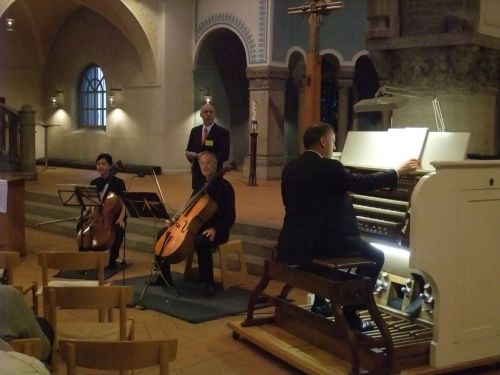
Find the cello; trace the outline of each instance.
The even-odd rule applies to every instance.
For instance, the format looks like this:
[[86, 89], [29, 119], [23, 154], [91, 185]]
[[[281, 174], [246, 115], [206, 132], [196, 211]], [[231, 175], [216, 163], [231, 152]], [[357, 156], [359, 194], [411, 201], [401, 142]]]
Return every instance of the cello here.
[[165, 232], [160, 236], [155, 245], [155, 254], [171, 264], [179, 263], [194, 252], [194, 240], [200, 229], [214, 214], [217, 209], [217, 203], [211, 199], [207, 193], [209, 186], [217, 179], [221, 177], [227, 172], [235, 168], [232, 164], [221, 169], [211, 178], [205, 184], [196, 194], [191, 197], [183, 209], [172, 218], [172, 222]]
[[[105, 192], [105, 198], [102, 206], [96, 207], [91, 214], [84, 218], [81, 222], [80, 227], [77, 233], [77, 243], [81, 251], [103, 251], [111, 248], [115, 241], [115, 222], [124, 207], [124, 203], [114, 191]], [[121, 160], [112, 165], [110, 173], [113, 177], [121, 167]]]

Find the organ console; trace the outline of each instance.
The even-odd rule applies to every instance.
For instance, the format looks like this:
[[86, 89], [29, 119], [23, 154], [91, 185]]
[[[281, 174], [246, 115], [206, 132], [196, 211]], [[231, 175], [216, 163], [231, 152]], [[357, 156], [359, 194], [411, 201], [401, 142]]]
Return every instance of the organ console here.
[[[343, 328], [341, 316], [321, 321], [300, 311], [309, 311], [307, 306], [293, 307], [283, 298], [292, 286], [312, 291], [335, 289], [332, 285], [293, 271], [295, 276], [268, 265], [257, 290], [262, 291], [269, 279], [284, 281], [287, 285], [280, 296], [271, 298], [276, 310], [267, 318], [253, 318], [253, 301], [249, 303], [247, 318], [243, 323], [228, 323], [235, 335], [244, 337], [308, 373], [356, 373], [364, 368], [374, 373], [427, 373], [465, 368], [488, 362], [500, 361], [500, 251], [500, 161], [464, 161], [469, 133], [430, 133], [425, 130], [410, 130], [414, 140], [421, 146], [405, 149], [390, 146], [400, 136], [407, 137], [405, 130], [400, 129], [395, 133], [349, 132], [341, 159], [345, 166], [359, 173], [394, 167], [410, 157], [422, 159], [422, 170], [408, 176], [402, 176], [396, 189], [381, 189], [368, 194], [352, 193], [352, 197], [362, 237], [385, 252], [386, 263], [373, 291], [373, 296], [384, 322], [382, 326], [376, 321], [378, 328], [370, 333], [360, 334]], [[344, 286], [356, 299], [363, 293], [349, 282]], [[368, 309], [365, 318], [373, 317], [373, 312]], [[385, 155], [374, 155], [374, 148]], [[327, 359], [330, 352], [337, 359]], [[342, 361], [351, 362], [351, 368]], [[390, 339], [384, 335], [388, 330]]]

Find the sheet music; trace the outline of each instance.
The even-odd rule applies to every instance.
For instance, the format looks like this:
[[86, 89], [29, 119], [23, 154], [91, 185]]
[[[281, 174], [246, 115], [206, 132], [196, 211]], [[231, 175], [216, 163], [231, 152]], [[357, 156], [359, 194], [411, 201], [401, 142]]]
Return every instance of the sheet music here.
[[434, 161], [461, 161], [465, 160], [470, 137], [470, 133], [466, 132], [430, 132], [423, 152], [422, 161], [422, 170], [427, 171], [434, 171], [435, 169], [430, 163]]
[[421, 157], [423, 148], [428, 132], [428, 128], [403, 128], [397, 129], [395, 128], [388, 131], [349, 131], [340, 161], [347, 166], [352, 166], [365, 167], [379, 169], [396, 168], [408, 159]]
[[0, 179], [0, 213], [6, 213], [7, 211], [7, 205], [8, 187], [8, 181], [6, 180]]

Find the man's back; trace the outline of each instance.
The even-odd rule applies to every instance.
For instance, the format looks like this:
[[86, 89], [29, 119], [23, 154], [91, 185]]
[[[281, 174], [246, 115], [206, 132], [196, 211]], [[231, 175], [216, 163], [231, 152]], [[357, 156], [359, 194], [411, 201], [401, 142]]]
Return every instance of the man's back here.
[[302, 155], [288, 163], [283, 170], [282, 181], [282, 196], [285, 207], [285, 216], [283, 228], [279, 238], [277, 260], [284, 263], [301, 263], [309, 261], [313, 257], [332, 253], [345, 236], [359, 236], [355, 214], [350, 196], [347, 192], [369, 190], [383, 186], [393, 186], [397, 181], [397, 175], [395, 171], [380, 172], [369, 175], [352, 174], [345, 169], [341, 163], [335, 160], [324, 158], [312, 151], [306, 151]]

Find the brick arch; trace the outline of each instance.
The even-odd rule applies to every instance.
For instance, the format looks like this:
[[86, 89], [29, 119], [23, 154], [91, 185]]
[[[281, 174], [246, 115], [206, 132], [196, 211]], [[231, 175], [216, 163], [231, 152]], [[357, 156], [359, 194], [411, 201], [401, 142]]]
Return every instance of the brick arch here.
[[[266, 46], [267, 42], [266, 36], [264, 30], [263, 35], [258, 35], [258, 43], [256, 42], [253, 34], [246, 23], [240, 18], [229, 13], [217, 13], [207, 17], [196, 25], [196, 37], [195, 60], [203, 40], [206, 38], [209, 33], [215, 29], [224, 28], [231, 30], [239, 37], [244, 47], [248, 65], [264, 63], [267, 62], [267, 50]], [[259, 19], [259, 30], [262, 23], [267, 21]]]

